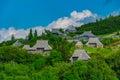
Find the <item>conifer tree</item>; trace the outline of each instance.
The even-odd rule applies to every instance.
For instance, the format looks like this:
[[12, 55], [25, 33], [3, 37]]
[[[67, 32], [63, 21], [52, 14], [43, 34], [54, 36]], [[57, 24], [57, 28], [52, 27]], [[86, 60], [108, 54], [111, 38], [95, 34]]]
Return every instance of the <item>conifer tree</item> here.
[[12, 34], [11, 39], [11, 40], [15, 40], [14, 34]]
[[30, 29], [30, 31], [28, 35], [28, 40], [31, 40], [33, 38], [32, 29]]
[[38, 37], [38, 34], [36, 29], [35, 28], [34, 37]]

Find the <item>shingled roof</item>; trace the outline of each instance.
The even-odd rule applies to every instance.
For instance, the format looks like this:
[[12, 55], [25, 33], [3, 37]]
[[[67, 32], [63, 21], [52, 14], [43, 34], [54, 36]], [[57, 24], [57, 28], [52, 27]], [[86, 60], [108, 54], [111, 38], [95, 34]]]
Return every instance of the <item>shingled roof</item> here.
[[93, 31], [86, 31], [80, 36], [84, 36], [93, 37], [97, 37], [91, 32]]
[[29, 45], [24, 45], [23, 48], [27, 50], [31, 48], [30, 47]]
[[103, 45], [99, 40], [98, 38], [89, 38], [88, 42], [86, 44], [87, 46], [91, 46], [92, 44], [96, 44], [96, 47], [103, 47]]
[[[86, 51], [84, 50], [75, 50], [71, 58], [70, 59], [71, 63], [72, 62], [76, 60], [89, 60], [90, 58]], [[75, 60], [73, 59], [76, 58]]]
[[63, 34], [59, 31], [61, 30], [57, 28], [53, 28], [52, 31], [53, 34], [57, 34], [56, 33], [60, 35], [61, 34]]
[[49, 40], [37, 40], [36, 44], [32, 47], [35, 48], [44, 48], [44, 50], [49, 50], [53, 49], [49, 46], [48, 41]]
[[83, 34], [74, 36], [73, 38], [75, 39], [82, 40], [88, 40], [90, 38], [95, 38], [96, 36], [91, 32], [93, 31], [85, 31]]
[[77, 46], [81, 45], [82, 47], [83, 43], [80, 41], [79, 41], [74, 45]]
[[23, 44], [18, 40], [12, 45], [15, 46], [21, 46]]
[[66, 31], [71, 32], [76, 32], [76, 28], [72, 25], [69, 25], [66, 30]]

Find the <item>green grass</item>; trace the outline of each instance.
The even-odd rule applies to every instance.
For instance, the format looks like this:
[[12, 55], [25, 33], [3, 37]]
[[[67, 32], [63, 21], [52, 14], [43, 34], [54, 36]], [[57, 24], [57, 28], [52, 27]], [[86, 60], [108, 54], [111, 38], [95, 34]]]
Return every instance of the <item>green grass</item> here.
[[102, 57], [106, 58], [113, 54], [115, 54], [120, 48], [120, 47], [115, 46], [113, 47], [111, 46], [103, 48], [89, 47], [83, 46], [85, 47], [83, 47], [80, 49], [85, 49], [88, 53], [90, 56], [92, 53], [101, 54]]

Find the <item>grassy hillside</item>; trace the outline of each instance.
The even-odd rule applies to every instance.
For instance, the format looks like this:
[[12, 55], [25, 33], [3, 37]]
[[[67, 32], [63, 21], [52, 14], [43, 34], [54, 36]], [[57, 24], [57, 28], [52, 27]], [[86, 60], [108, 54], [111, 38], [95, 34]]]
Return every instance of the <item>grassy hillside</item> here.
[[94, 34], [99, 35], [112, 33], [120, 30], [120, 16], [116, 16], [114, 17], [110, 16], [110, 17], [103, 20], [102, 19], [99, 21], [96, 20], [96, 22], [90, 23], [83, 25], [77, 29], [77, 33], [82, 33], [82, 32], [91, 30]]

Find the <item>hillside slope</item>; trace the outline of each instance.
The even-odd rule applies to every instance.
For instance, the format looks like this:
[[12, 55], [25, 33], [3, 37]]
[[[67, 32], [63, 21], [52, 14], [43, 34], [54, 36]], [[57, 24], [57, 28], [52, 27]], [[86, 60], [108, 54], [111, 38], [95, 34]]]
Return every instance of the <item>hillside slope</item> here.
[[103, 20], [101, 19], [100, 21], [96, 20], [96, 22], [90, 23], [83, 25], [77, 29], [77, 33], [82, 33], [82, 32], [91, 30], [94, 34], [99, 35], [112, 33], [120, 30], [120, 16], [114, 16], [116, 17], [111, 16], [110, 17]]

